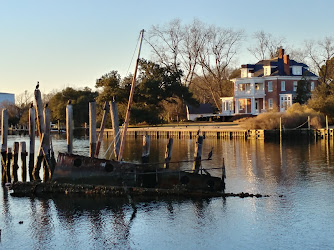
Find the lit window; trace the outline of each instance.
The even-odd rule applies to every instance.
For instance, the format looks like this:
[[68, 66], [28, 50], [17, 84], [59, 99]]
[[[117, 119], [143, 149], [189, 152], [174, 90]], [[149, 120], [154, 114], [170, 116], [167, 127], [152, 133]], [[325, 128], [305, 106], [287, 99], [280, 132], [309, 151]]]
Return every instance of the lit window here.
[[260, 86], [259, 87], [259, 83], [255, 83], [255, 90], [259, 90]]
[[281, 91], [285, 91], [285, 81], [281, 81]]
[[270, 98], [268, 100], [268, 105], [269, 109], [273, 109], [273, 100], [274, 99]]
[[294, 81], [293, 84], [293, 91], [297, 91], [298, 82], [296, 81]]
[[268, 92], [272, 92], [273, 90], [272, 83], [270, 80], [268, 83]]
[[244, 106], [243, 100], [239, 100], [239, 110], [243, 110]]

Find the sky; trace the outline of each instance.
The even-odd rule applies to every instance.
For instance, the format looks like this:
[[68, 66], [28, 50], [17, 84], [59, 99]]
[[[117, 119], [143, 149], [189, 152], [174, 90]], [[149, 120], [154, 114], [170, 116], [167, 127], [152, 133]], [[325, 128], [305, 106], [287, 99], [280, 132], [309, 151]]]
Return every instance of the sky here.
[[[141, 29], [149, 29], [154, 25], [164, 25], [174, 19], [179, 19], [185, 24], [189, 24], [196, 18], [209, 25], [214, 25], [237, 30], [243, 29], [247, 37], [243, 43], [238, 59], [239, 64], [255, 63], [246, 50], [253, 32], [262, 30], [275, 36], [284, 37], [290, 43], [297, 47], [307, 40], [312, 39], [316, 40], [329, 36], [334, 36], [331, 17], [334, 10], [334, 0], [291, 0], [269, 1], [255, 0], [251, 1], [245, 0], [234, 1], [230, 0], [208, 0], [204, 1], [192, 0], [171, 0], [167, 1], [135, 0], [116, 1], [106, 0], [0, 0], [0, 92], [12, 93], [19, 95], [26, 90], [32, 93], [38, 80], [42, 93], [48, 93], [55, 90], [61, 90], [68, 86], [77, 88], [88, 87], [94, 89], [96, 79], [113, 70], [117, 70], [123, 77], [134, 70], [134, 63], [131, 63]], [[150, 59], [150, 46], [144, 42], [141, 57]]]

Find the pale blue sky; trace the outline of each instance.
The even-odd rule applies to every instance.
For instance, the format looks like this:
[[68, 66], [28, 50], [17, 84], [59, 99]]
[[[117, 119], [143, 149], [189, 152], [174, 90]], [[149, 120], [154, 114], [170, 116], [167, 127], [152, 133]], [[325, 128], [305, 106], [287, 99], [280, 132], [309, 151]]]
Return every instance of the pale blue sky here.
[[[61, 89], [67, 86], [78, 87], [94, 87], [96, 78], [112, 70], [118, 70], [122, 76], [126, 74], [134, 51], [140, 30], [147, 29], [156, 24], [162, 25], [176, 18], [181, 19], [183, 23], [190, 23], [195, 17], [208, 24], [213, 24], [227, 28], [243, 29], [249, 37], [256, 31], [263, 30], [276, 36], [284, 36], [289, 43], [297, 46], [306, 39], [318, 39], [327, 36], [334, 36], [332, 16], [334, 9], [334, 0], [315, 0], [247, 1], [218, 0], [210, 1], [185, 0], [157, 1], [141, 0], [143, 1], [70, 0], [0, 0], [0, 92], [22, 93], [26, 90], [33, 91], [37, 81], [40, 81], [41, 89], [45, 94], [54, 89]], [[238, 57], [239, 64], [250, 63], [250, 58], [245, 51], [247, 40], [243, 44], [243, 52]], [[150, 48], [144, 42], [142, 57], [149, 59]]]

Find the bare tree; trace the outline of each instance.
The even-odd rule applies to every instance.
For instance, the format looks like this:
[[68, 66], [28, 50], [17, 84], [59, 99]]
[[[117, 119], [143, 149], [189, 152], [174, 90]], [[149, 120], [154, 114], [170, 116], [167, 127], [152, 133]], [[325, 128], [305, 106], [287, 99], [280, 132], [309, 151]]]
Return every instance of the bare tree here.
[[30, 104], [33, 100], [33, 93], [32, 93], [27, 90], [24, 91], [24, 92], [16, 96], [16, 105], [19, 107], [23, 107], [29, 105], [30, 105]]
[[248, 48], [248, 51], [258, 60], [263, 60], [269, 58], [273, 58], [277, 56], [277, 49], [282, 46], [285, 42], [285, 38], [281, 37], [275, 37], [271, 34], [270, 33], [266, 33], [263, 31], [258, 31], [254, 33], [253, 38], [255, 39], [255, 43], [252, 47]]
[[311, 68], [312, 71], [320, 74], [320, 78], [319, 79], [320, 83], [328, 83], [329, 62], [334, 56], [334, 38], [332, 37], [325, 37], [325, 38], [316, 42], [314, 40], [310, 40], [305, 42], [305, 51], [307, 54], [307, 59], [309, 60]]
[[159, 62], [165, 65], [172, 65], [176, 68], [182, 69], [184, 73], [183, 84], [189, 87], [192, 85], [194, 77], [202, 77], [203, 88], [210, 93], [213, 103], [219, 108], [221, 107], [219, 97], [227, 95], [225, 84], [228, 77], [227, 70], [232, 64], [237, 52], [238, 46], [244, 36], [244, 31], [236, 31], [215, 26], [208, 26], [196, 19], [189, 25], [181, 25], [180, 20], [174, 20], [163, 27], [157, 26], [153, 26], [149, 32], [149, 44], [151, 45], [154, 56], [158, 58]]
[[230, 72], [229, 68], [232, 64], [232, 61], [237, 53], [237, 49], [240, 42], [244, 38], [243, 31], [236, 31], [229, 29], [225, 29], [218, 27], [212, 26], [209, 31], [206, 41], [206, 46], [200, 55], [200, 63], [203, 79], [206, 86], [211, 94], [213, 100], [217, 108], [221, 110], [221, 107], [219, 98], [228, 95], [230, 92], [231, 85], [229, 83], [228, 79]]
[[176, 70], [178, 68], [180, 53], [180, 48], [183, 37], [183, 33], [180, 20], [176, 19], [168, 23], [168, 24], [161, 27], [158, 25], [153, 25], [151, 29], [148, 32], [148, 39], [145, 39], [150, 45], [153, 51], [153, 54], [157, 57], [157, 61], [165, 66], [173, 65]]

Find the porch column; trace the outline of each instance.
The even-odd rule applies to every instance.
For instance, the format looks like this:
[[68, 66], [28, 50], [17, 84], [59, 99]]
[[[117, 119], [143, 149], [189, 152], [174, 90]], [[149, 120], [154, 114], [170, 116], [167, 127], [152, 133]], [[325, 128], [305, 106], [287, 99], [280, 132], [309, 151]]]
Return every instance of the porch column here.
[[253, 96], [251, 99], [251, 114], [255, 114], [255, 99]]
[[235, 114], [239, 114], [239, 98], [235, 98]]

